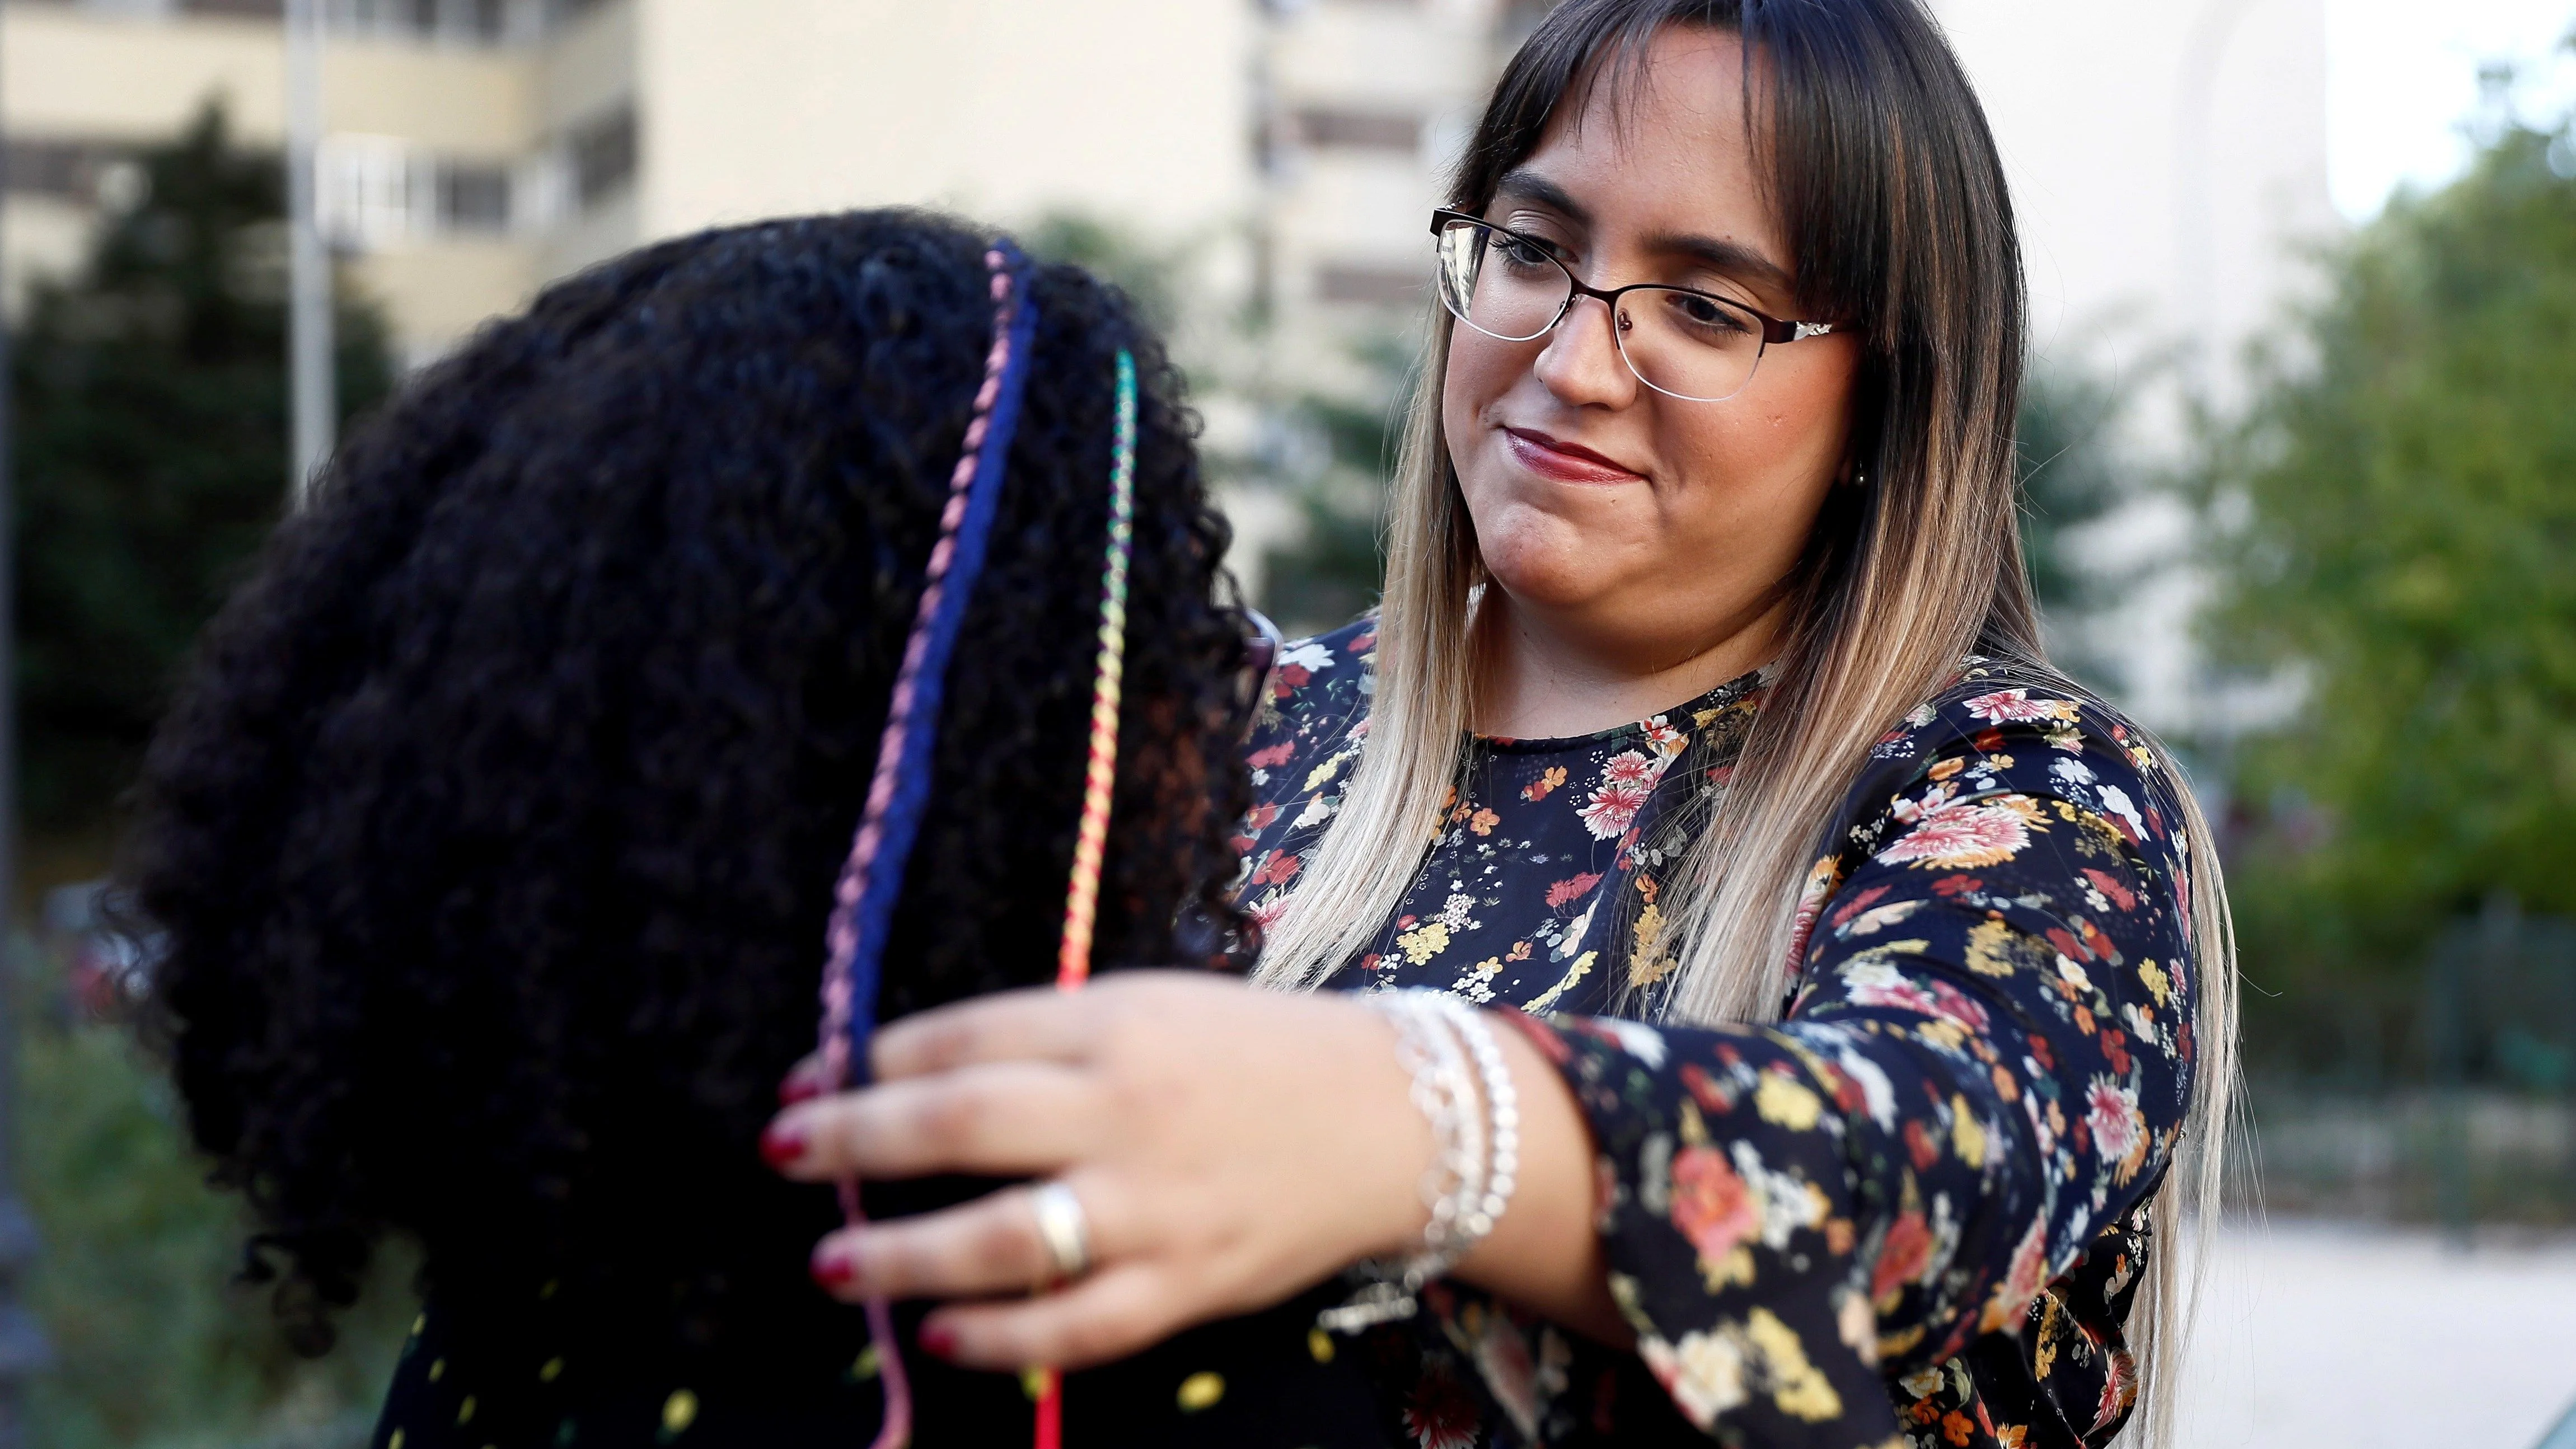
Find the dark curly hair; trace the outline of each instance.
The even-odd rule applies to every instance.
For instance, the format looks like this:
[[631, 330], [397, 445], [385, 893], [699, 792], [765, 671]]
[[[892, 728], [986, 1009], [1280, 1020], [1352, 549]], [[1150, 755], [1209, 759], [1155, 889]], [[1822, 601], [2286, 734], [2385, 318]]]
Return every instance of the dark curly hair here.
[[[248, 1255], [300, 1347], [319, 1353], [385, 1232], [415, 1235], [442, 1304], [524, 1303], [531, 1282], [578, 1284], [602, 1321], [643, 1309], [704, 1339], [814, 1295], [801, 1270], [811, 1240], [837, 1219], [828, 1192], [777, 1182], [754, 1150], [782, 1074], [813, 1045], [822, 932], [989, 339], [984, 238], [939, 218], [882, 210], [725, 229], [649, 247], [558, 284], [408, 387], [350, 442], [211, 629], [148, 758], [127, 874], [137, 906], [167, 940], [148, 1011], [218, 1185], [243, 1191], [261, 1223]], [[1038, 343], [998, 518], [949, 681], [931, 804], [889, 940], [885, 1015], [1049, 978], [1079, 806], [1110, 463], [1115, 350], [1134, 349], [1142, 378], [1123, 742], [1096, 951], [1103, 965], [1179, 960], [1175, 915], [1229, 930], [1230, 830], [1245, 804], [1230, 682], [1245, 652], [1175, 373], [1127, 300], [1077, 268], [1037, 268]]]

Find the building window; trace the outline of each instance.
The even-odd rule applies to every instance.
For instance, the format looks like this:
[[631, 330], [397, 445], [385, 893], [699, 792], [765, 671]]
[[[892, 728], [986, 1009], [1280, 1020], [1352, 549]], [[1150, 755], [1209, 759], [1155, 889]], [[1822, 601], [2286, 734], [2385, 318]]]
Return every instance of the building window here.
[[95, 204], [106, 170], [132, 149], [107, 142], [10, 137], [0, 155], [0, 167], [8, 192], [44, 197], [84, 205]]
[[1426, 267], [1397, 267], [1327, 263], [1317, 270], [1317, 294], [1322, 302], [1380, 307], [1408, 307], [1420, 304], [1427, 295], [1428, 275]]
[[1295, 113], [1297, 134], [1307, 146], [1319, 149], [1343, 149], [1413, 154], [1420, 148], [1423, 120], [1417, 112], [1339, 107], [1315, 106], [1302, 108]]
[[623, 105], [606, 115], [575, 128], [567, 138], [575, 199], [584, 210], [596, 205], [632, 183], [638, 164], [637, 116], [632, 104]]
[[[459, 43], [497, 45], [511, 38], [511, 0], [325, 0], [327, 18], [335, 30], [367, 36], [438, 40]], [[252, 0], [210, 0], [214, 3], [248, 3]], [[271, 3], [269, 13], [276, 13], [276, 6]]]
[[460, 233], [506, 233], [513, 220], [511, 170], [504, 165], [446, 161], [437, 166], [438, 222], [441, 231]]

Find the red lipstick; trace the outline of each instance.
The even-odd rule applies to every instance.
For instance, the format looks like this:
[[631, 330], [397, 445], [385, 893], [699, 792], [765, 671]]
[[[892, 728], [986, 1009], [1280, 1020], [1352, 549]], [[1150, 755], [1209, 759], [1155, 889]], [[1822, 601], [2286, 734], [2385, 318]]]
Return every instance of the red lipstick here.
[[1615, 484], [1640, 481], [1643, 476], [1592, 450], [1531, 430], [1505, 427], [1506, 442], [1516, 459], [1533, 473], [1562, 482], [1581, 484]]

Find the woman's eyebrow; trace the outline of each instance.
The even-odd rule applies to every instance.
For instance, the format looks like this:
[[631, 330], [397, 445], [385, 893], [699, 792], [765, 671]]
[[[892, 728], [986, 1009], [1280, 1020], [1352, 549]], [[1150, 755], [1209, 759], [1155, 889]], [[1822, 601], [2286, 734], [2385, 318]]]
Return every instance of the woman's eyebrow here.
[[1645, 249], [1658, 254], [1683, 257], [1730, 276], [1788, 295], [1795, 295], [1794, 280], [1787, 271], [1746, 244], [1697, 234], [1659, 233], [1645, 238]]
[[1592, 219], [1590, 212], [1559, 184], [1532, 170], [1522, 168], [1506, 173], [1496, 185], [1496, 197], [1508, 196], [1554, 210], [1575, 226], [1589, 229]]

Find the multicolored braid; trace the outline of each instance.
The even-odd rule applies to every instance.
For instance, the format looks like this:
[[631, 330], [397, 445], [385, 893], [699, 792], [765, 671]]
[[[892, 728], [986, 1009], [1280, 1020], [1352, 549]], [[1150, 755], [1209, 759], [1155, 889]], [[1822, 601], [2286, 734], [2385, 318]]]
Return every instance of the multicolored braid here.
[[[1033, 348], [1036, 313], [1018, 274], [1024, 258], [1006, 241], [985, 254], [995, 315], [992, 343], [925, 576], [925, 583], [892, 694], [862, 817], [836, 885], [834, 908], [828, 924], [819, 1044], [827, 1082], [836, 1089], [863, 1082], [876, 1016], [886, 930], [928, 797], [931, 757], [946, 671], [975, 580], [983, 563]], [[913, 1407], [887, 1301], [871, 1297], [865, 1309], [884, 1387], [886, 1413], [874, 1449], [906, 1449]], [[857, 1181], [838, 1184], [846, 1222], [865, 1222]]]
[[1102, 583], [1095, 684], [1084, 798], [1060, 944], [1057, 985], [1066, 991], [1081, 986], [1089, 974], [1095, 912], [1118, 753], [1118, 727], [1122, 693], [1128, 576], [1133, 543], [1133, 500], [1136, 436], [1137, 383], [1133, 355], [1123, 348], [1118, 354], [1114, 454], [1108, 534]]
[[[1122, 691], [1128, 577], [1133, 548], [1132, 524], [1137, 414], [1137, 378], [1132, 353], [1122, 348], [1117, 355], [1117, 389], [1110, 511], [1102, 586], [1091, 727], [1083, 804], [1060, 941], [1057, 986], [1060, 991], [1077, 990], [1089, 976], [1094, 920], [1115, 776]], [[1038, 1369], [1034, 1449], [1060, 1449], [1062, 1434], [1062, 1380], [1058, 1370]]]
[[[835, 1089], [863, 1083], [876, 1016], [887, 927], [928, 796], [931, 758], [946, 671], [986, 550], [1028, 373], [1037, 315], [1020, 277], [1021, 255], [1006, 240], [985, 254], [996, 314], [992, 342], [892, 696], [861, 820], [838, 881], [827, 936], [820, 1049], [826, 1080]], [[1131, 351], [1118, 353], [1111, 498], [1085, 788], [1059, 953], [1058, 988], [1076, 989], [1088, 978], [1098, 892], [1115, 778], [1130, 565], [1137, 419], [1137, 378]], [[908, 1382], [886, 1300], [871, 1297], [865, 1309], [885, 1392], [885, 1416], [873, 1449], [905, 1449], [913, 1414]], [[1036, 1432], [1038, 1449], [1057, 1449], [1061, 1441], [1061, 1378], [1054, 1370], [1041, 1370]], [[839, 1183], [846, 1222], [865, 1222], [858, 1182]]]

